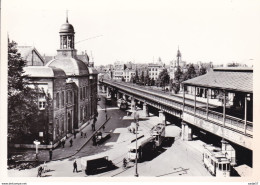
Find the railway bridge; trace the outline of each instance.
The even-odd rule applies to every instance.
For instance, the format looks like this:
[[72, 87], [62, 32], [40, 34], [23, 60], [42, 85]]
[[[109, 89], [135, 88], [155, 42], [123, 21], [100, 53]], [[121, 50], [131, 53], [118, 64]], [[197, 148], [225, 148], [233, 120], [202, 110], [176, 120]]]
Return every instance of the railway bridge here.
[[130, 83], [120, 82], [112, 80], [100, 79], [99, 84], [100, 90], [107, 93], [107, 97], [122, 98], [127, 100], [131, 100], [131, 109], [135, 108], [136, 104], [142, 105], [144, 113], [149, 117], [149, 109], [156, 108], [159, 112], [159, 116], [165, 124], [167, 115], [173, 115], [181, 120], [182, 134], [182, 140], [192, 140], [193, 129], [197, 129], [206, 131], [218, 136], [225, 140], [230, 141], [246, 148], [252, 151], [253, 145], [253, 70], [244, 68], [223, 68], [221, 69], [217, 69], [204, 75], [182, 82], [182, 93], [176, 94], [155, 90], [151, 87], [145, 86], [134, 85]]

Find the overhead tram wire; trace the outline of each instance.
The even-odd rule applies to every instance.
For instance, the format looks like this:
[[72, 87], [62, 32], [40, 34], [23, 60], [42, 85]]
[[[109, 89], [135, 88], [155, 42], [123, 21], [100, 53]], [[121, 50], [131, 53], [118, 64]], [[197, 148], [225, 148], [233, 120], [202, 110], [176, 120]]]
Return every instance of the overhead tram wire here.
[[75, 44], [77, 44], [84, 41], [96, 38], [104, 36], [102, 35], [97, 35], [99, 36], [90, 37], [86, 39], [85, 39], [75, 42]]

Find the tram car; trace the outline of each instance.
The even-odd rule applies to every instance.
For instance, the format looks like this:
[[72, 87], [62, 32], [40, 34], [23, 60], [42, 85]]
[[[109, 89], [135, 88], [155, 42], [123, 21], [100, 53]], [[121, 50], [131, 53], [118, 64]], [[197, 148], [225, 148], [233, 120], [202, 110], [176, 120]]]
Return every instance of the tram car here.
[[153, 127], [152, 128], [150, 131], [151, 136], [155, 138], [155, 143], [156, 147], [160, 147], [162, 143], [165, 138], [165, 125], [161, 123], [158, 124]]
[[118, 107], [122, 110], [126, 110], [128, 107], [127, 101], [121, 98], [122, 99], [118, 99], [117, 104]]
[[222, 151], [220, 148], [210, 145], [204, 145], [203, 160], [204, 165], [209, 172], [214, 176], [219, 177], [230, 177], [230, 173], [231, 169], [230, 161]]

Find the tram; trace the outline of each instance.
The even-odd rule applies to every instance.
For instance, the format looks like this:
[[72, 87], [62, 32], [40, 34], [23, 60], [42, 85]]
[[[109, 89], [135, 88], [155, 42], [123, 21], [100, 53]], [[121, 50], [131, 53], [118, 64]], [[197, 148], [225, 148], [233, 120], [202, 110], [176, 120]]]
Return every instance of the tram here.
[[153, 127], [152, 128], [150, 131], [151, 136], [155, 138], [155, 143], [156, 147], [160, 147], [162, 143], [165, 138], [165, 125], [161, 123], [158, 124]]
[[127, 101], [121, 98], [122, 99], [118, 99], [117, 102], [117, 106], [122, 110], [126, 110], [128, 107]]
[[209, 172], [214, 176], [219, 177], [230, 177], [230, 173], [231, 169], [230, 161], [222, 151], [221, 149], [212, 145], [204, 145], [203, 160], [204, 165]]

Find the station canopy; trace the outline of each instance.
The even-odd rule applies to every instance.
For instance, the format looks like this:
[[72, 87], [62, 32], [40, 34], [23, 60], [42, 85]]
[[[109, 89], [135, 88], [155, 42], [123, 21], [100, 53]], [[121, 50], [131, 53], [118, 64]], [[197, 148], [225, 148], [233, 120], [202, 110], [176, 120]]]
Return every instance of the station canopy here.
[[253, 69], [251, 68], [218, 68], [206, 74], [183, 82], [184, 85], [194, 86], [198, 87], [202, 87], [220, 89], [231, 91], [244, 92], [249, 93], [253, 93]]

